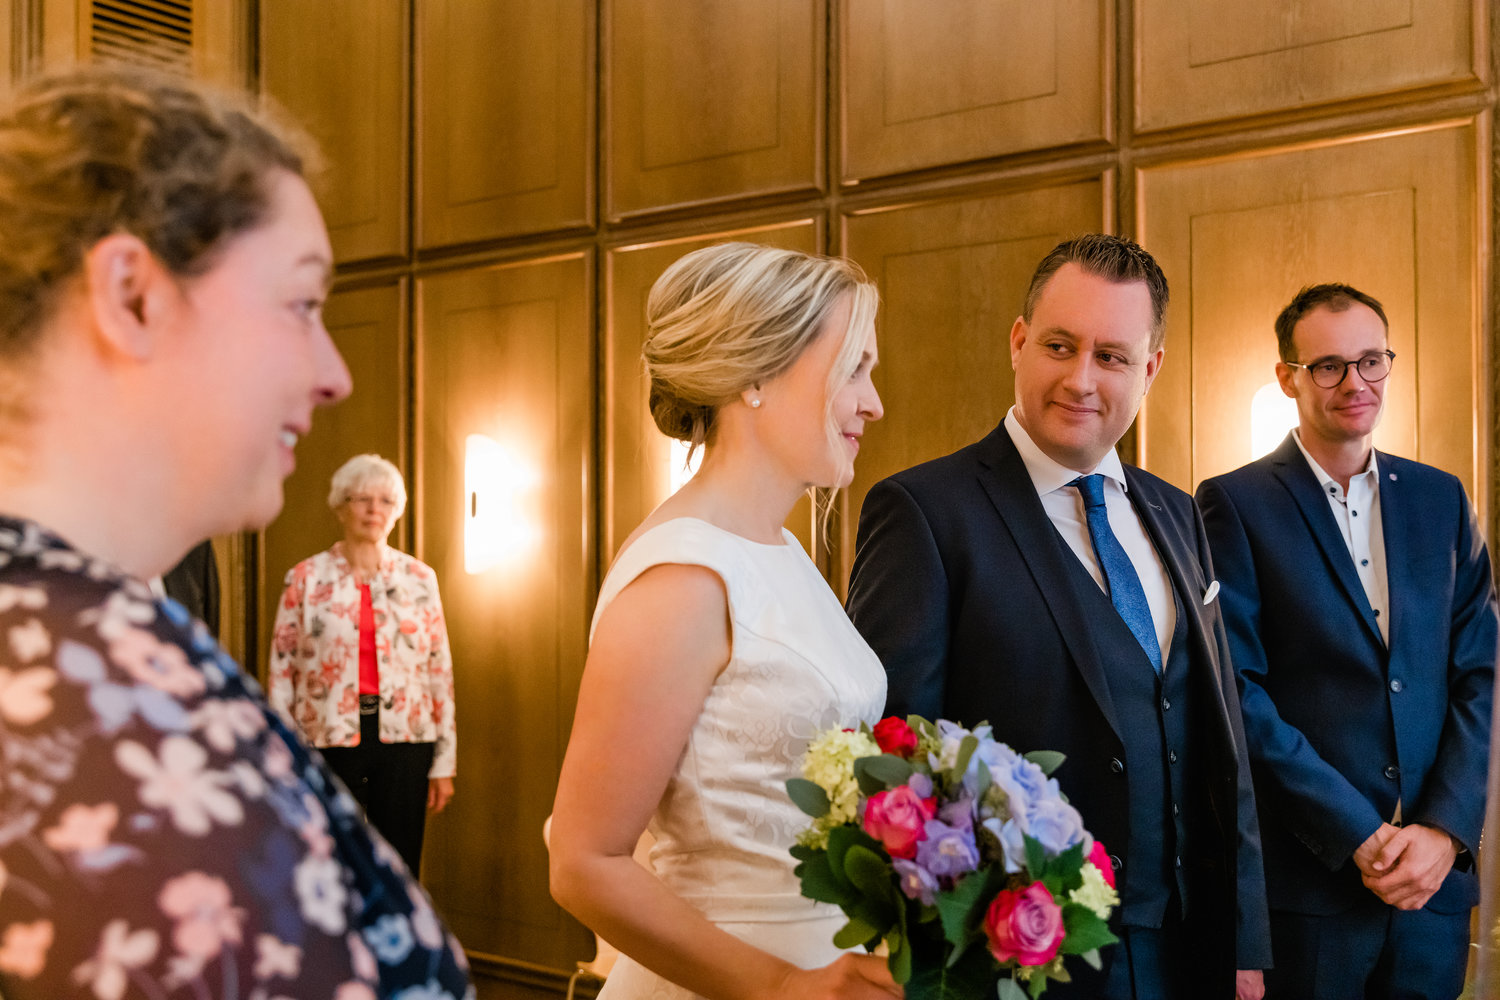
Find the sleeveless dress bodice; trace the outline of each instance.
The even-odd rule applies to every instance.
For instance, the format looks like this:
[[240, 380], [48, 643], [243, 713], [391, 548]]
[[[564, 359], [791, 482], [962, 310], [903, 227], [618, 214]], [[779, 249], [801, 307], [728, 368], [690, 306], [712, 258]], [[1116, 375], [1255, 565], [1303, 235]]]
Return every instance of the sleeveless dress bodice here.
[[[727, 594], [731, 631], [731, 657], [709, 692], [649, 828], [656, 839], [650, 862], [662, 882], [728, 931], [805, 968], [827, 964], [839, 955], [830, 938], [845, 920], [836, 908], [802, 898], [789, 849], [810, 821], [787, 797], [785, 780], [798, 775], [807, 745], [819, 731], [876, 722], [885, 703], [885, 672], [802, 547], [788, 531], [780, 545], [757, 543], [695, 518], [676, 518], [647, 529], [620, 554], [601, 588], [594, 625], [615, 596], [644, 571], [660, 564], [688, 564], [708, 567], [722, 579]], [[692, 996], [622, 957], [601, 996], [616, 1000]]]

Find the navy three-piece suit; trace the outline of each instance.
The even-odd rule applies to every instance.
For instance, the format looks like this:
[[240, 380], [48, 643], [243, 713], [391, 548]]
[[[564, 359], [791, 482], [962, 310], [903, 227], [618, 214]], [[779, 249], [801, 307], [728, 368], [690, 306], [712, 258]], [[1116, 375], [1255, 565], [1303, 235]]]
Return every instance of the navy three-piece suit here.
[[[1436, 913], [1465, 914], [1479, 899], [1472, 863], [1484, 817], [1497, 621], [1489, 558], [1465, 494], [1457, 478], [1423, 464], [1375, 453], [1389, 597], [1387, 646], [1325, 493], [1290, 435], [1274, 453], [1236, 471], [1204, 482], [1197, 492], [1222, 590], [1220, 596], [1234, 666], [1238, 672], [1259, 808], [1269, 902], [1274, 914], [1330, 915], [1384, 907], [1362, 883], [1351, 853], [1398, 810], [1403, 822], [1429, 824], [1450, 834], [1467, 849], [1425, 909]], [[1314, 979], [1348, 972], [1277, 948], [1278, 976], [1291, 975], [1315, 996]], [[1448, 923], [1466, 941], [1466, 919]], [[1383, 933], [1383, 918], [1368, 922], [1371, 934]], [[1456, 983], [1462, 984], [1463, 949], [1460, 943]]]
[[[1206, 996], [1233, 996], [1235, 968], [1264, 968], [1270, 957], [1258, 831], [1235, 684], [1210, 577], [1207, 542], [1190, 497], [1143, 471], [1125, 466], [1128, 494], [1169, 574], [1178, 625], [1161, 679], [1107, 597], [1052, 525], [1018, 451], [1003, 424], [975, 445], [884, 479], [869, 492], [862, 509], [848, 601], [849, 615], [888, 668], [890, 714], [944, 717], [970, 725], [990, 721], [996, 736], [1022, 751], [1054, 748], [1068, 757], [1055, 775], [1091, 830], [1113, 856], [1124, 899], [1116, 919], [1153, 927], [1169, 906], [1179, 910], [1188, 980]], [[1077, 962], [1073, 983], [1049, 986], [1048, 996], [1096, 996], [1101, 978]]]

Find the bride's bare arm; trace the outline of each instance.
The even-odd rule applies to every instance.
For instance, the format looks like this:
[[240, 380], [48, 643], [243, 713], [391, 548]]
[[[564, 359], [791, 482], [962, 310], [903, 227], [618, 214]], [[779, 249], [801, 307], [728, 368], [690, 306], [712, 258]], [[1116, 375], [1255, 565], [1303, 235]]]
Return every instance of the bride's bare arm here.
[[643, 572], [610, 603], [595, 629], [554, 807], [550, 869], [552, 893], [559, 903], [621, 950], [660, 975], [699, 994], [719, 1000], [801, 997], [886, 998], [900, 995], [878, 957], [847, 955], [821, 970], [801, 970], [719, 929], [631, 859], [635, 844], [663, 794], [712, 685], [731, 655], [727, 601], [721, 577], [705, 567], [666, 563]]

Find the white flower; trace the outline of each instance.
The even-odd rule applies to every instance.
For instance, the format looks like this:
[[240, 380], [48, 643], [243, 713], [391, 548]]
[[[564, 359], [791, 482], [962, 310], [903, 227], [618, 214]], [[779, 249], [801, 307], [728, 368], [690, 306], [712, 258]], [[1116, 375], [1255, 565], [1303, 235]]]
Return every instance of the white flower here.
[[141, 802], [147, 806], [169, 810], [174, 824], [180, 831], [195, 836], [202, 836], [210, 830], [212, 820], [224, 825], [236, 825], [243, 819], [243, 808], [238, 798], [223, 789], [235, 782], [229, 774], [203, 768], [208, 754], [189, 738], [173, 735], [164, 739], [159, 748], [159, 761], [144, 745], [131, 741], [123, 741], [116, 747], [115, 758], [121, 769], [142, 781], [138, 794]]
[[299, 947], [282, 942], [279, 938], [269, 934], [259, 934], [256, 940], [257, 958], [254, 967], [254, 974], [259, 979], [269, 979], [275, 977], [294, 979], [299, 975], [302, 951]]
[[94, 956], [76, 967], [72, 974], [72, 981], [80, 985], [88, 984], [98, 1000], [121, 1000], [127, 988], [129, 971], [143, 967], [156, 956], [160, 939], [154, 930], [144, 929], [131, 933], [125, 920], [117, 919], [112, 921], [105, 927], [100, 944]]
[[190, 715], [193, 728], [202, 732], [205, 740], [216, 750], [226, 754], [235, 748], [237, 741], [250, 739], [265, 728], [265, 720], [259, 708], [249, 700], [223, 700], [208, 698]]
[[1113, 908], [1119, 904], [1119, 897], [1115, 888], [1109, 885], [1100, 871], [1092, 862], [1085, 862], [1081, 868], [1082, 883], [1080, 887], [1069, 892], [1069, 897], [1072, 901], [1090, 909], [1101, 919], [1107, 920]]
[[342, 866], [330, 858], [308, 856], [294, 869], [294, 885], [298, 898], [301, 915], [325, 933], [334, 934], [344, 931], [347, 925], [346, 906], [348, 895], [342, 880]]
[[10, 629], [8, 635], [11, 650], [21, 663], [39, 659], [49, 654], [52, 648], [50, 632], [38, 619], [32, 618], [22, 625], [15, 626]]

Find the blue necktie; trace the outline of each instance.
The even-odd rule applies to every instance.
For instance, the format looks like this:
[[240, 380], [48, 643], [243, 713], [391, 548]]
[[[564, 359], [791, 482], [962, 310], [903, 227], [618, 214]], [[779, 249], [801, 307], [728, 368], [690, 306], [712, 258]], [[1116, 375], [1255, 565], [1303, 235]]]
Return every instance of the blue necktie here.
[[1084, 502], [1089, 533], [1114, 606], [1146, 654], [1158, 675], [1162, 669], [1162, 656], [1149, 606], [1142, 585], [1131, 561], [1110, 527], [1103, 490], [1105, 478], [1101, 473], [1077, 478], [1068, 484], [1077, 488]]

